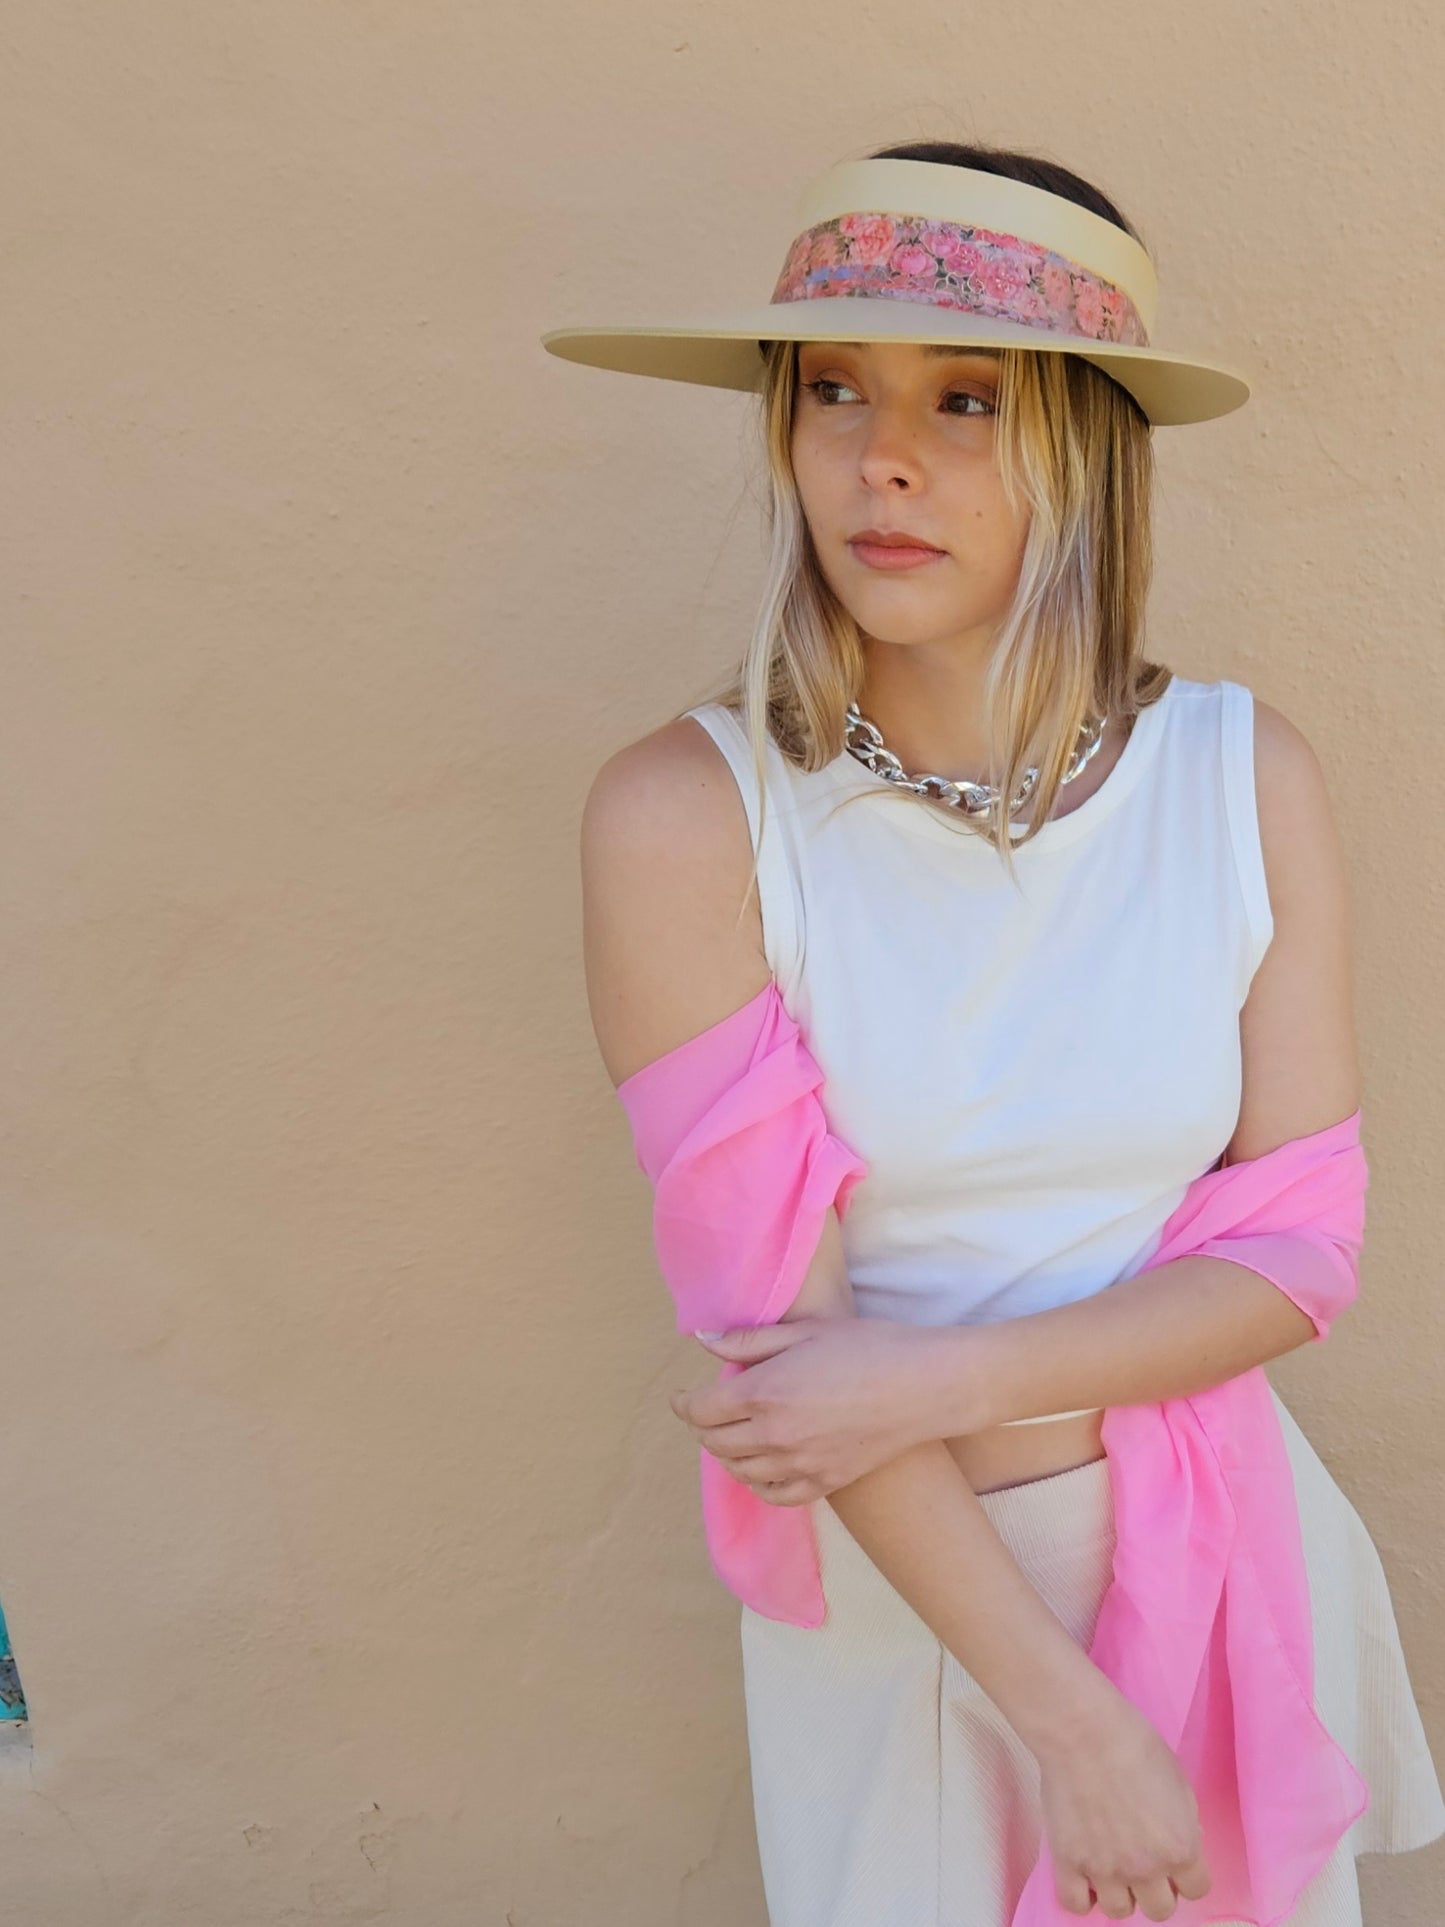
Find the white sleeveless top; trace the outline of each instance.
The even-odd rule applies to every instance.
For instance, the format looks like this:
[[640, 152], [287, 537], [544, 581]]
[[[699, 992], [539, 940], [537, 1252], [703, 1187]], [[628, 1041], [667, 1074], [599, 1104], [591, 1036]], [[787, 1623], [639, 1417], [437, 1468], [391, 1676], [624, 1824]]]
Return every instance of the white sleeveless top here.
[[[1017, 889], [989, 844], [943, 819], [943, 807], [890, 793], [826, 814], [844, 795], [893, 788], [845, 750], [820, 772], [800, 772], [768, 740], [768, 815], [758, 882], [766, 956], [784, 1005], [826, 1077], [820, 1095], [832, 1130], [869, 1162], [840, 1227], [858, 1313], [934, 1325], [998, 1321], [1085, 1298], [1143, 1267], [1190, 1183], [1218, 1163], [1238, 1121], [1242, 1087], [1239, 1011], [1273, 932], [1254, 798], [1252, 693], [1242, 684], [1175, 679], [1136, 720], [1120, 757], [1098, 791], [1015, 853]], [[750, 747], [740, 718], [716, 702], [686, 711], [714, 738], [738, 780], [756, 849], [759, 818]]]

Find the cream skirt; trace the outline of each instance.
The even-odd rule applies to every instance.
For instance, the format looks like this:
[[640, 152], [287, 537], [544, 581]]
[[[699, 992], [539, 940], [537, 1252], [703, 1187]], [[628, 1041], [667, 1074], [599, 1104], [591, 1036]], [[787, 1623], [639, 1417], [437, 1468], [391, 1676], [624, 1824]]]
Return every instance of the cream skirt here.
[[[882, 1575], [825, 1500], [813, 1505], [828, 1618], [820, 1629], [795, 1628], [742, 1607], [740, 1631], [755, 1822], [770, 1927], [1006, 1927], [1041, 1847], [1038, 1764], [977, 1684]], [[1445, 1802], [1410, 1683], [1383, 1565], [1362, 1520], [1275, 1392], [1295, 1481], [1313, 1612], [1316, 1710], [1370, 1788], [1370, 1803], [1302, 1894], [1287, 1927], [1363, 1927], [1355, 1856], [1410, 1851], [1445, 1834]], [[1060, 1474], [979, 1496], [982, 1507], [1030, 1580], [1085, 1650], [1111, 1579], [1114, 1534], [1108, 1460], [1102, 1459]]]

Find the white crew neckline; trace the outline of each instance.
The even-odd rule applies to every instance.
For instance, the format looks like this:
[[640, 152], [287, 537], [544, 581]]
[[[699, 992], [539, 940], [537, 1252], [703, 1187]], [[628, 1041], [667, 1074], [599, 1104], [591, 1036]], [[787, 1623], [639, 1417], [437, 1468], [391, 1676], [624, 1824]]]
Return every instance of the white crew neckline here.
[[[1025, 860], [1063, 847], [1090, 833], [1125, 800], [1142, 776], [1162, 737], [1166, 710], [1180, 687], [1180, 678], [1173, 676], [1161, 697], [1138, 713], [1119, 759], [1100, 787], [1069, 815], [1049, 820], [1027, 844], [1015, 850], [1016, 859]], [[873, 813], [875, 821], [894, 820], [906, 831], [942, 839], [997, 860], [997, 852], [984, 837], [952, 825], [950, 806], [914, 796], [909, 802], [888, 803], [889, 818], [880, 810]], [[838, 790], [893, 790], [896, 786], [858, 760], [845, 748], [826, 770]]]

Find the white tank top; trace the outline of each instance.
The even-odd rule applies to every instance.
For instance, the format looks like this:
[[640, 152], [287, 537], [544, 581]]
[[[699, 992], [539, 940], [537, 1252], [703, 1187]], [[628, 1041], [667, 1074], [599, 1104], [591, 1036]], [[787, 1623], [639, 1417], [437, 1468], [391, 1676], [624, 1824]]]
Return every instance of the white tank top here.
[[[832, 1130], [869, 1162], [840, 1227], [858, 1313], [934, 1325], [998, 1321], [1081, 1300], [1142, 1268], [1191, 1181], [1216, 1165], [1237, 1125], [1242, 1089], [1239, 1010], [1274, 930], [1255, 812], [1252, 693], [1240, 683], [1173, 680], [1161, 699], [1141, 712], [1114, 767], [1094, 794], [1015, 853], [1017, 889], [992, 848], [917, 800], [884, 795], [826, 814], [845, 794], [892, 788], [845, 750], [820, 772], [801, 772], [768, 740], [768, 819], [758, 883], [766, 956], [784, 1006], [825, 1075], [821, 1097]], [[740, 718], [716, 702], [687, 710], [716, 741], [738, 780], [756, 849], [759, 818], [750, 747]]]

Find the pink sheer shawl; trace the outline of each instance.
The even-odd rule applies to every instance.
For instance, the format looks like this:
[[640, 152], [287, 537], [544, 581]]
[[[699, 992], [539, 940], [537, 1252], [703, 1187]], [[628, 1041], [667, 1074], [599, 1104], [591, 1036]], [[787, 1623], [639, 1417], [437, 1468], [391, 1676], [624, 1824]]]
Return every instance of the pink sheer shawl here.
[[[1175, 1927], [1231, 1920], [1276, 1927], [1370, 1800], [1365, 1782], [1320, 1721], [1314, 1706], [1312, 1616], [1292, 1471], [1267, 1377], [1261, 1367], [1191, 1397], [1106, 1410], [1102, 1424], [1117, 1529], [1112, 1580], [1099, 1614], [1089, 1657], [1175, 1748], [1196, 1795], [1213, 1887], [1202, 1901], [1178, 1900]], [[869, 1166], [828, 1129], [820, 1071], [772, 981], [745, 1006], [623, 1081], [616, 1091], [632, 1126], [637, 1162], [653, 1186], [654, 1247], [683, 1332], [774, 1323], [794, 1300], [816, 1249], [829, 1206], [845, 1217], [851, 1190]], [[1199, 1252], [1225, 1258], [1263, 1275], [1311, 1317], [1317, 1344], [1357, 1295], [1367, 1176], [1359, 1113], [1253, 1160], [1207, 1172], [1192, 1183], [1141, 1271]], [[701, 1506], [709, 1555], [722, 1584], [758, 1613], [811, 1629], [826, 1619], [811, 1507], [772, 1507], [700, 1449]], [[1076, 1918], [1058, 1906], [1046, 1841], [1009, 1927], [1065, 1927]], [[722, 1360], [723, 1377], [747, 1367]]]

